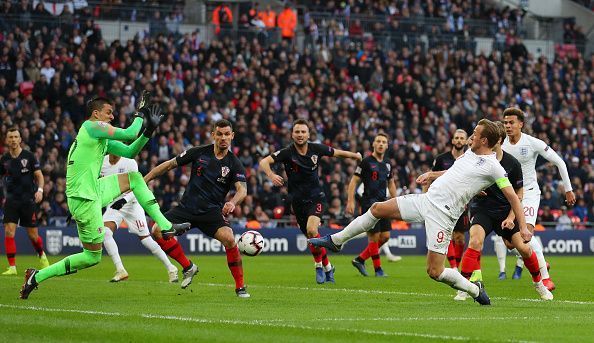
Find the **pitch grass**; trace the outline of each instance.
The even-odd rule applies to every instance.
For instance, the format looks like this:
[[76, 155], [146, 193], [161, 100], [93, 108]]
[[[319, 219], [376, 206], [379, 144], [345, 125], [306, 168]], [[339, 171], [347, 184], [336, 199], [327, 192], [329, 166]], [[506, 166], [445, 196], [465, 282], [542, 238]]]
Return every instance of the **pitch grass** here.
[[[2, 342], [80, 342], [84, 341], [155, 342], [288, 342], [486, 341], [575, 342], [594, 341], [594, 277], [592, 273], [593, 257], [550, 257], [551, 271], [558, 288], [553, 302], [538, 301], [526, 271], [521, 280], [498, 281], [495, 257], [482, 257], [486, 288], [492, 299], [493, 306], [482, 307], [470, 300], [463, 302], [453, 302], [454, 290], [426, 277], [423, 256], [404, 257], [402, 262], [383, 264], [388, 278], [361, 277], [350, 264], [350, 256], [330, 256], [336, 267], [336, 284], [316, 285], [310, 256], [262, 256], [244, 259], [246, 280], [252, 299], [238, 299], [223, 255], [194, 257], [201, 270], [187, 290], [181, 290], [179, 284], [168, 284], [163, 266], [153, 256], [124, 256], [124, 262], [130, 275], [130, 280], [115, 284], [106, 282], [113, 275], [113, 265], [106, 255], [100, 265], [73, 275], [51, 279], [45, 282], [26, 300], [16, 299], [23, 280], [24, 266], [37, 264], [36, 258], [20, 255], [18, 259], [20, 276], [0, 278], [0, 336]], [[508, 270], [511, 277], [515, 257], [508, 259]]]

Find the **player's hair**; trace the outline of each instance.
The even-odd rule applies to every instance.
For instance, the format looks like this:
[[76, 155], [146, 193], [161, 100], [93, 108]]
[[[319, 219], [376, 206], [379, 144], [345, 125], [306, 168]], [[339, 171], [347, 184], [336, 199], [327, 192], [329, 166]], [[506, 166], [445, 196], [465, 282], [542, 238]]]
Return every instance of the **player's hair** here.
[[10, 132], [15, 132], [15, 131], [19, 133], [20, 136], [21, 134], [20, 129], [16, 126], [12, 126], [7, 129], [7, 135]]
[[506, 137], [507, 136], [504, 124], [500, 121], [496, 121], [495, 123], [498, 129], [499, 133], [499, 143], [502, 144]]
[[515, 107], [511, 107], [506, 109], [505, 109], [503, 113], [503, 118], [507, 117], [508, 116], [516, 116], [517, 118], [520, 122], [524, 123], [525, 119], [525, 115], [523, 111], [520, 109]]
[[487, 139], [489, 148], [493, 148], [499, 141], [500, 137], [499, 127], [493, 122], [487, 119], [482, 119], [476, 124], [483, 127], [481, 135]]
[[463, 133], [468, 139], [468, 134], [465, 130], [461, 129], [456, 129], [454, 133], [454, 135], [457, 133]]
[[292, 126], [291, 131], [293, 131], [296, 125], [304, 125], [308, 127], [308, 130], [310, 130], [308, 121], [304, 119], [300, 118], [294, 121]]
[[100, 111], [101, 111], [103, 107], [106, 103], [111, 105], [111, 101], [108, 99], [104, 97], [95, 97], [87, 102], [87, 117], [90, 117], [95, 110]]
[[232, 125], [230, 121], [225, 119], [219, 119], [221, 120], [217, 120], [213, 126], [213, 133], [216, 129], [217, 128], [222, 128], [229, 127], [232, 129], [233, 129]]
[[377, 133], [375, 138], [374, 139], [380, 136], [387, 138], [385, 139], [389, 141], [390, 138], [389, 137], [386, 133], [382, 132], [378, 132], [380, 133]]

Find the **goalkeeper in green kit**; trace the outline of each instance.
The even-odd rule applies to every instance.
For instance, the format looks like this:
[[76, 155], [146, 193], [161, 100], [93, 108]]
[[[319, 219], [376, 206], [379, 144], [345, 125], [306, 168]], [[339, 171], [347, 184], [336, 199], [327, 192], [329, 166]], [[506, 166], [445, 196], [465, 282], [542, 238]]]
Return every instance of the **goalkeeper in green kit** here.
[[[142, 94], [134, 122], [126, 129], [115, 128], [108, 123], [113, 119], [113, 107], [107, 98], [95, 98], [87, 103], [88, 118], [82, 125], [75, 140], [70, 147], [67, 160], [66, 191], [68, 207], [77, 225], [79, 237], [83, 246], [83, 251], [69, 256], [58, 262], [40, 270], [26, 269], [25, 280], [20, 292], [20, 299], [27, 299], [30, 293], [42, 282], [51, 277], [67, 275], [95, 265], [101, 261], [104, 232], [109, 229], [103, 226], [102, 208], [111, 202], [119, 195], [130, 190], [133, 192], [138, 202], [148, 214], [163, 229], [166, 236], [172, 236], [175, 229], [181, 230], [190, 227], [190, 223], [173, 224], [164, 217], [156, 201], [139, 172], [132, 172], [125, 174], [117, 174], [99, 178], [104, 155], [108, 153], [124, 157], [134, 158], [149, 140], [163, 118], [160, 108], [156, 105], [149, 105], [150, 94], [146, 91]], [[134, 141], [128, 146], [121, 141]]]

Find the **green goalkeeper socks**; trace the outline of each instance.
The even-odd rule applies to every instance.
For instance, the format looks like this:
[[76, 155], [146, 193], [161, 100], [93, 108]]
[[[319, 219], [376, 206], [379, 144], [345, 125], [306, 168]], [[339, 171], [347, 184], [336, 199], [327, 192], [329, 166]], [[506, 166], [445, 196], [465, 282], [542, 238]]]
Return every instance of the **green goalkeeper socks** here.
[[40, 283], [45, 280], [52, 277], [66, 275], [75, 273], [79, 270], [87, 268], [96, 265], [101, 261], [102, 251], [92, 251], [83, 248], [83, 252], [68, 256], [62, 260], [47, 267], [39, 271], [35, 276], [36, 282]]
[[171, 229], [172, 223], [164, 217], [154, 196], [146, 184], [142, 176], [139, 172], [132, 172], [128, 173], [130, 188], [141, 206], [148, 214], [159, 226], [161, 229], [166, 231]]

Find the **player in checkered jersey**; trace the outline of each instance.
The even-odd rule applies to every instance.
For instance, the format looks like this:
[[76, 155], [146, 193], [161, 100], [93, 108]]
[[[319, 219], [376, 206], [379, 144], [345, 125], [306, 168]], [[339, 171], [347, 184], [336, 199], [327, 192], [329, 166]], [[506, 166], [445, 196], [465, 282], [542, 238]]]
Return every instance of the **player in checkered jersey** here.
[[[503, 120], [507, 136], [502, 145], [502, 149], [513, 156], [521, 163], [524, 180], [524, 194], [522, 202], [527, 224], [530, 231], [533, 232], [538, 214], [538, 210], [540, 202], [540, 189], [537, 180], [535, 164], [539, 155], [556, 165], [560, 173], [565, 191], [566, 203], [571, 206], [575, 204], [576, 198], [573, 192], [566, 164], [560, 156], [543, 141], [522, 132], [525, 119], [524, 113], [519, 108], [507, 108], [503, 113]], [[539, 262], [539, 266], [544, 285], [551, 291], [555, 289], [555, 285], [550, 278], [546, 261], [543, 254], [543, 249], [541, 243], [533, 237], [529, 244], [536, 253]]]
[[[113, 237], [113, 233], [118, 228], [122, 221], [126, 222], [129, 232], [138, 236], [141, 243], [145, 247], [156, 257], [161, 261], [167, 270], [169, 277], [169, 282], [178, 282], [178, 269], [170, 262], [165, 253], [153, 239], [150, 234], [147, 223], [145, 213], [132, 192], [130, 192], [115, 199], [115, 201], [108, 205], [103, 216], [104, 225], [110, 229], [105, 231], [105, 235], [103, 244], [107, 252], [110, 256], [116, 268], [115, 276], [109, 281], [114, 282], [125, 281], [128, 277], [128, 273], [125, 269], [118, 251], [118, 247]], [[136, 161], [132, 159], [110, 154], [104, 157], [101, 173], [101, 177], [117, 174], [132, 172], [138, 172], [138, 167]]]

